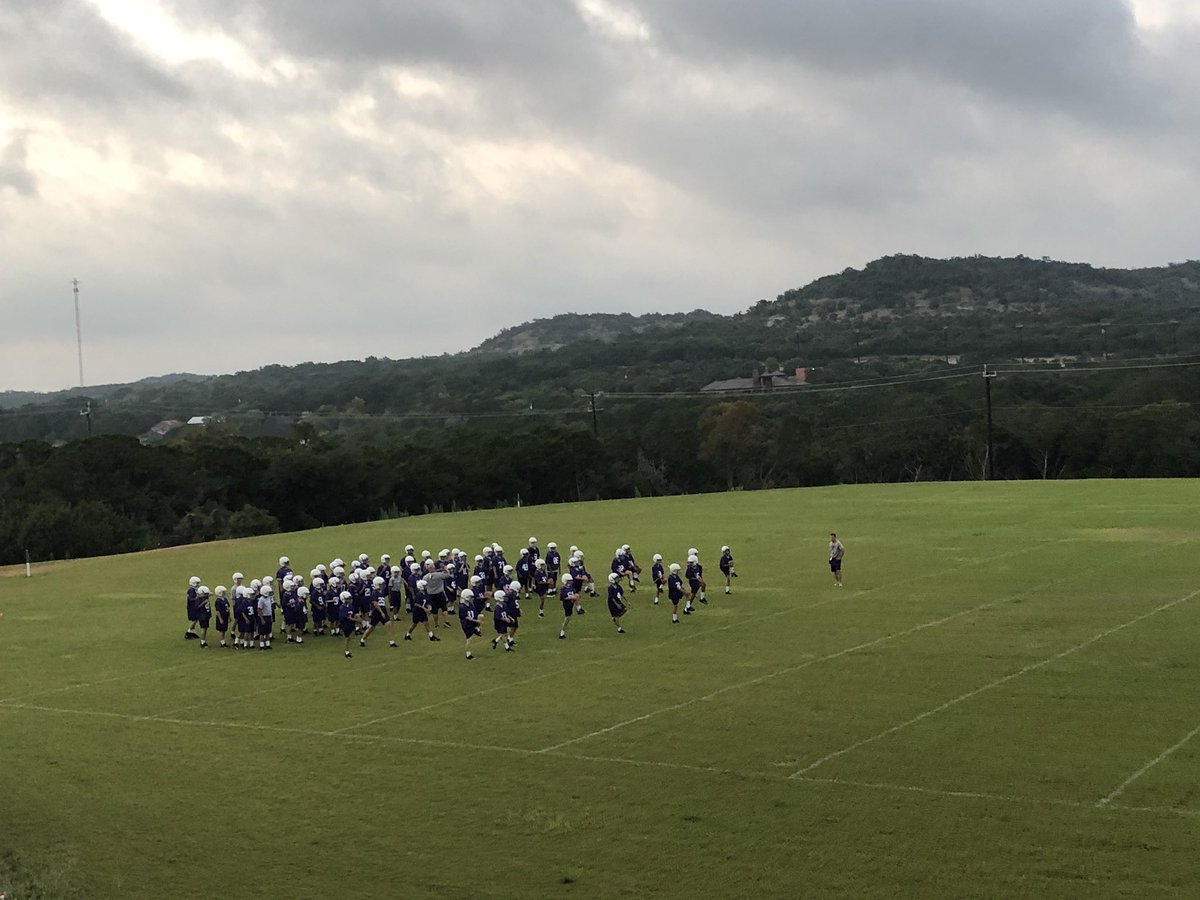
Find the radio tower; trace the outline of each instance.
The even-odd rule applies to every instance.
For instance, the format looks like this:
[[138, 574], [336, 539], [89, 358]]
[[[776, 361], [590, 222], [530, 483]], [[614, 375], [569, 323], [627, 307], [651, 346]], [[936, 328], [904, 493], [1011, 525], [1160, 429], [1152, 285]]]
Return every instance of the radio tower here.
[[[84, 376], [83, 367], [81, 323], [79, 301], [79, 281], [76, 277], [72, 281], [74, 298], [79, 376], [79, 385], [82, 390], [84, 386]], [[80, 415], [86, 418], [87, 436], [91, 438], [92, 430], [91, 404], [89, 399], [84, 409], [80, 410]]]
[[84, 382], [81, 325], [79, 298], [79, 280], [75, 277], [72, 281], [74, 297], [75, 319], [77, 338], [78, 365], [79, 373], [79, 385], [82, 389]]

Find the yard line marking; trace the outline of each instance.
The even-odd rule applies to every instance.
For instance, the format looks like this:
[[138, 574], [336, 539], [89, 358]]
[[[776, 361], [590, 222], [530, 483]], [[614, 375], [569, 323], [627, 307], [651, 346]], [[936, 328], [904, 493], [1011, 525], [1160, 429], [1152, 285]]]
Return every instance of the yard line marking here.
[[1027, 797], [963, 790], [944, 789], [880, 782], [873, 782], [836, 778], [819, 778], [803, 776], [788, 776], [786, 780], [795, 781], [812, 784], [840, 785], [892, 792], [916, 793], [942, 797], [1001, 801], [1011, 803], [1057, 806], [1080, 809], [1088, 809], [1090, 804], [1064, 799]]
[[92, 682], [82, 682], [56, 688], [32, 692], [28, 694], [16, 695], [6, 698], [0, 699], [0, 705], [10, 704], [16, 701], [79, 689], [88, 688], [137, 677], [151, 677], [182, 668], [205, 664], [197, 660], [193, 660], [154, 670], [134, 672], [97, 680]]
[[1200, 810], [1191, 808], [1152, 806], [1130, 806], [1113, 803], [1105, 808], [1133, 812], [1141, 812], [1163, 814], [1169, 814], [1192, 818], [1200, 817]]
[[[790, 777], [795, 778], [803, 775], [832, 760], [897, 732], [985, 692], [1001, 686], [1017, 678], [1086, 648], [1102, 639], [1200, 595], [1199, 589], [1182, 597], [1159, 606], [1124, 623], [1097, 634], [1081, 643], [960, 695], [934, 708], [921, 713], [907, 720], [824, 756], [793, 773]], [[1199, 726], [1188, 738], [1200, 730]]]
[[[293, 680], [239, 695], [227, 696], [222, 696], [159, 713], [144, 716], [141, 718], [150, 719], [176, 716], [182, 713], [206, 706], [248, 699], [272, 692], [294, 687], [299, 685], [328, 680], [330, 676], [328, 672], [318, 676]], [[390, 660], [364, 665], [358, 668], [355, 672], [360, 672], [378, 668], [390, 664]], [[401, 662], [414, 659], [413, 655], [401, 658]]]
[[[749, 687], [780, 676], [802, 670], [812, 665], [828, 661], [930, 628], [939, 626], [955, 619], [975, 613], [987, 608], [1009, 602], [1028, 593], [1073, 580], [1090, 572], [1080, 571], [1042, 583], [939, 619], [934, 620], [820, 657], [748, 680], [723, 687], [709, 694], [665, 707], [637, 716], [577, 738], [544, 748], [538, 752], [548, 753], [649, 719], [662, 713], [675, 711], [700, 702], [706, 702], [729, 691]], [[1160, 551], [1163, 547], [1155, 547], [1139, 556]], [[998, 556], [1014, 555], [1023, 551], [1012, 551]]]
[[1121, 795], [1131, 784], [1192, 740], [1200, 731], [1200, 724], [1184, 737], [1131, 775], [1109, 794], [1099, 800], [1096, 805], [1099, 809], [1110, 805], [1114, 799]]
[[1000, 600], [993, 600], [939, 619], [933, 620], [828, 654], [754, 678], [728, 685], [708, 694], [654, 710], [582, 736], [543, 748], [537, 752], [548, 753], [649, 719], [660, 714], [684, 708], [700, 702], [705, 702], [730, 691], [748, 687], [807, 668], [818, 663], [825, 662], [930, 628], [1003, 602], [1004, 598]]
[[[7, 705], [6, 709], [37, 711], [61, 714], [105, 717], [137, 722], [155, 721], [170, 724], [210, 728], [239, 729], [315, 737], [345, 739], [367, 743], [376, 742], [489, 752], [505, 752], [528, 756], [546, 755], [566, 760], [576, 760], [612, 765], [631, 765], [726, 776], [742, 779], [749, 777], [768, 781], [852, 787], [880, 791], [926, 794], [945, 798], [992, 800], [1017, 804], [1048, 805], [1090, 810], [1096, 807], [1074, 801], [1026, 797], [834, 778], [792, 777], [772, 773], [672, 762], [570, 753], [546, 752], [516, 747], [371, 734], [359, 734], [217, 720], [154, 718], [101, 710], [85, 710], [16, 703]], [[1122, 811], [1200, 817], [1200, 810], [1168, 807], [1136, 807], [1112, 804], [1107, 808]]]

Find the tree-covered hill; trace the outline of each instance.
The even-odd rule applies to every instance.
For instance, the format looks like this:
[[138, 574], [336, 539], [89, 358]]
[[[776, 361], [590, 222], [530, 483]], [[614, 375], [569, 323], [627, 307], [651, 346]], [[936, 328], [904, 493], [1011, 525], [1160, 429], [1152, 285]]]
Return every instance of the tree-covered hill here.
[[307, 416], [317, 430], [367, 428], [362, 416], [464, 416], [586, 409], [585, 393], [693, 391], [712, 381], [748, 375], [755, 365], [806, 367], [813, 383], [919, 371], [947, 361], [965, 366], [1019, 359], [1104, 359], [1172, 355], [1200, 345], [1200, 262], [1126, 271], [1038, 259], [973, 257], [938, 260], [912, 256], [893, 256], [811, 282], [731, 317], [704, 313], [636, 316], [567, 314], [510, 328], [469, 352], [432, 358], [395, 360], [373, 358], [329, 364], [275, 365], [227, 376], [173, 376], [120, 385], [40, 395], [0, 415], [0, 440], [72, 440], [87, 433], [79, 409], [90, 400], [94, 432], [142, 435], [158, 421], [217, 415], [245, 434], [279, 433], [281, 423]]

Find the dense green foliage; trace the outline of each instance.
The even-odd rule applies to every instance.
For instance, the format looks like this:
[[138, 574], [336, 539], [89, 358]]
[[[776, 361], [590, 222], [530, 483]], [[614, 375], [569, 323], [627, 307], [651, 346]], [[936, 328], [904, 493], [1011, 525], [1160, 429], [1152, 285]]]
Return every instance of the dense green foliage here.
[[[0, 506], [0, 562], [94, 554], [447, 509], [749, 488], [855, 482], [980, 478], [988, 462], [981, 365], [995, 365], [993, 460], [998, 478], [1200, 475], [1200, 366], [1186, 354], [1200, 345], [1200, 262], [1130, 271], [1027, 259], [889, 257], [760, 303], [739, 316], [564, 317], [505, 331], [480, 352], [450, 357], [275, 366], [219, 378], [171, 377], [89, 391], [97, 437], [83, 442], [78, 391], [0, 413]], [[784, 392], [717, 396], [698, 391], [707, 383], [764, 368], [807, 366], [810, 387]], [[212, 425], [173, 430], [162, 446], [140, 447], [133, 438], [163, 419], [195, 416], [214, 415]], [[538, 352], [500, 353], [545, 340], [555, 347], [575, 334], [581, 341]], [[593, 421], [590, 393], [598, 391]]]

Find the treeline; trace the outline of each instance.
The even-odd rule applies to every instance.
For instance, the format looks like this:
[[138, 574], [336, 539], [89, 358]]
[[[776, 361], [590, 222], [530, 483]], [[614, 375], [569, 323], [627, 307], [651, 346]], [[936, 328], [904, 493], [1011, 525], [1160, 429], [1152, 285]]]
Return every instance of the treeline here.
[[[220, 425], [193, 431], [177, 442], [150, 448], [127, 436], [104, 435], [55, 447], [42, 442], [0, 443], [0, 563], [19, 563], [28, 549], [36, 560], [94, 555], [431, 512], [580, 500], [823, 484], [983, 478], [988, 461], [983, 380], [975, 373], [963, 377], [847, 385], [847, 389], [764, 394], [739, 399], [611, 393], [593, 417], [538, 416], [537, 411], [509, 418], [452, 421], [356, 416], [351, 432], [310, 430], [298, 439], [250, 439]], [[993, 381], [993, 460], [998, 478], [1200, 476], [1200, 367], [1121, 368], [1095, 373], [1006, 371]], [[368, 439], [356, 428], [365, 421], [373, 428]]]

